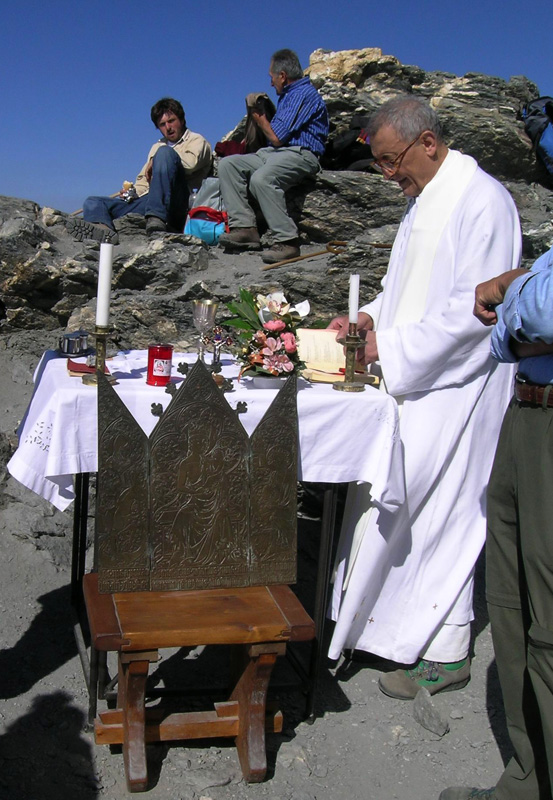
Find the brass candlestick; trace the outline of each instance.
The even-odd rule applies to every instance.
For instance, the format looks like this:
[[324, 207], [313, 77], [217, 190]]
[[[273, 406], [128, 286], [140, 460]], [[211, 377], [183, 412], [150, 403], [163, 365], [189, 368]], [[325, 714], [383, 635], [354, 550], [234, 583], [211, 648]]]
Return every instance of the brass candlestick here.
[[[104, 372], [106, 359], [106, 350], [107, 338], [110, 331], [109, 326], [101, 326], [95, 325], [94, 335], [96, 340], [95, 372], [83, 375], [82, 380], [83, 384], [90, 385], [97, 385], [98, 380], [97, 376], [99, 372]], [[115, 383], [114, 379], [110, 376], [105, 376], [111, 383]]]
[[362, 342], [361, 338], [358, 336], [356, 323], [349, 323], [349, 327], [344, 344], [346, 350], [345, 371], [344, 381], [337, 381], [333, 383], [333, 388], [340, 391], [357, 392], [365, 391], [365, 384], [355, 381], [355, 358], [356, 352]]

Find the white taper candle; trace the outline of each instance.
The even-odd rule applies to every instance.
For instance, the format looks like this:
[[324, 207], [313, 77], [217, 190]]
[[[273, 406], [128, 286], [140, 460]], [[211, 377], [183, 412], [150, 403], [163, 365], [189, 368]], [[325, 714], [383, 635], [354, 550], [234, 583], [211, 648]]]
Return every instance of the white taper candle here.
[[100, 257], [98, 279], [96, 316], [96, 326], [103, 327], [107, 327], [109, 321], [112, 271], [113, 251], [113, 244], [102, 243], [100, 246]]
[[349, 295], [349, 322], [357, 324], [358, 320], [359, 296], [359, 282], [360, 278], [359, 274], [350, 274]]

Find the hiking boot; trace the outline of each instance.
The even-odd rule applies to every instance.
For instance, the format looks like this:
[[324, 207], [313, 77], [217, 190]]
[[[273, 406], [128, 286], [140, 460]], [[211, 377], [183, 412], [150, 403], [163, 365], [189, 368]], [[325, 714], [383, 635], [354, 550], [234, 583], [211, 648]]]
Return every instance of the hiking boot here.
[[119, 240], [118, 233], [104, 224], [88, 222], [79, 217], [71, 217], [66, 220], [66, 231], [78, 241], [83, 241], [87, 239], [92, 239], [101, 243], [118, 244]]
[[444, 691], [451, 691], [463, 688], [467, 685], [470, 679], [470, 661], [468, 657], [462, 661], [444, 664], [437, 662], [422, 660], [413, 668], [396, 670], [385, 674], [380, 677], [378, 685], [383, 693], [393, 698], [407, 700], [413, 699], [420, 688], [425, 687], [431, 695]]
[[165, 221], [157, 217], [153, 216], [146, 216], [146, 231], [147, 235], [158, 233], [163, 233], [167, 231], [167, 225]]
[[260, 237], [256, 227], [249, 227], [247, 228], [234, 228], [228, 233], [224, 233], [219, 236], [219, 245], [230, 251], [256, 251], [261, 249]]
[[272, 264], [289, 259], [296, 258], [300, 255], [299, 239], [293, 239], [283, 242], [276, 242], [271, 248], [262, 254], [262, 261], [268, 264]]
[[487, 790], [467, 787], [451, 787], [442, 791], [439, 797], [439, 800], [494, 800], [495, 796], [495, 786]]

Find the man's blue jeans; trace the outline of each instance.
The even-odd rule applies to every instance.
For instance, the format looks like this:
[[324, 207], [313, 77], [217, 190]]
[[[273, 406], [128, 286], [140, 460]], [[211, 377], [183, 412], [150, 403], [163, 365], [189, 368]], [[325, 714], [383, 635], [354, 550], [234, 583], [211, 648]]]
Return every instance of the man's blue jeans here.
[[113, 221], [130, 213], [156, 217], [165, 221], [169, 231], [182, 232], [187, 217], [189, 190], [184, 169], [177, 153], [170, 146], [163, 146], [158, 149], [153, 158], [153, 171], [148, 193], [131, 202], [126, 202], [118, 197], [90, 196], [83, 203], [83, 219], [89, 222], [103, 224], [113, 229]]

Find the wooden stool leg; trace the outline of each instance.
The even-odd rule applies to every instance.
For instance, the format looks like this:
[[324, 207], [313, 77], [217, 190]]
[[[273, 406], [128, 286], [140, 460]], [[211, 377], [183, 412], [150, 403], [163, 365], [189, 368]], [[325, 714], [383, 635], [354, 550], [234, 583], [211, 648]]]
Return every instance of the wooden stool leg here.
[[283, 652], [282, 645], [271, 645], [272, 652], [263, 652], [269, 648], [265, 645], [245, 647], [242, 651], [247, 660], [230, 698], [239, 702], [239, 733], [235, 740], [244, 779], [248, 782], [260, 782], [265, 778], [267, 766], [265, 738], [265, 722], [267, 691], [271, 674], [278, 655]]
[[98, 671], [99, 653], [91, 643], [90, 652], [90, 659], [89, 684], [88, 688], [89, 692], [88, 720], [89, 726], [93, 726], [97, 711], [98, 687]]
[[109, 675], [107, 667], [107, 652], [101, 650], [98, 654], [98, 699], [106, 700], [106, 688], [109, 682]]
[[135, 660], [123, 661], [120, 654], [119, 663], [119, 674], [118, 705], [123, 714], [123, 733], [124, 737], [123, 748], [124, 763], [127, 785], [129, 792], [140, 792], [146, 790], [148, 781], [146, 756], [145, 733], [145, 693], [149, 664], [149, 660]]

